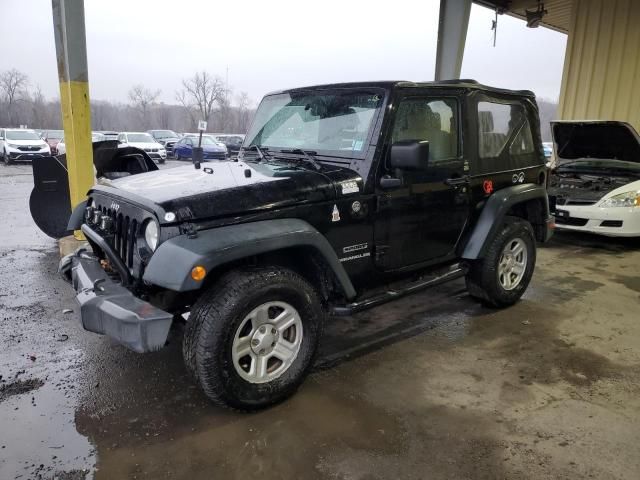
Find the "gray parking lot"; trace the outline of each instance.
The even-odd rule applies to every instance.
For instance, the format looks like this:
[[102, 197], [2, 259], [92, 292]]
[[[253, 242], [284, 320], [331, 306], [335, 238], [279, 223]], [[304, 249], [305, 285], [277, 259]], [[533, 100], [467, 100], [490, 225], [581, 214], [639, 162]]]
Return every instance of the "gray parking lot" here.
[[[141, 356], [81, 329], [71, 288], [55, 274], [59, 255], [55, 241], [38, 232], [28, 213], [28, 196], [32, 185], [31, 166], [0, 166], [0, 203], [2, 207], [0, 265], [0, 478], [155, 478], [298, 478], [355, 479], [568, 478], [635, 479], [640, 478], [640, 299], [640, 241], [560, 234], [539, 250], [536, 274], [522, 301], [507, 310], [485, 309], [469, 298], [460, 280], [352, 317], [330, 319], [316, 369], [297, 394], [285, 403], [255, 414], [240, 414], [214, 408], [186, 377], [181, 356], [181, 329], [171, 333], [169, 349]], [[166, 169], [179, 163], [168, 161]]]

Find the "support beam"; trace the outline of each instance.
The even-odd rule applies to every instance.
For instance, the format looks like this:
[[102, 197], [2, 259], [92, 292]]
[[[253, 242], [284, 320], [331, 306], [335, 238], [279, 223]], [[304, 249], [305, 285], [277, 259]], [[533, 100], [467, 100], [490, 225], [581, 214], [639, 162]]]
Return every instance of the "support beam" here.
[[[87, 191], [94, 185], [93, 153], [92, 148], [88, 75], [83, 0], [52, 0], [52, 10], [62, 112], [71, 204], [72, 208], [85, 199]], [[75, 233], [76, 238], [82, 239], [81, 231]]]
[[440, 8], [438, 34], [435, 74], [435, 80], [459, 79], [460, 75], [466, 39], [471, 6], [471, 0], [440, 0]]

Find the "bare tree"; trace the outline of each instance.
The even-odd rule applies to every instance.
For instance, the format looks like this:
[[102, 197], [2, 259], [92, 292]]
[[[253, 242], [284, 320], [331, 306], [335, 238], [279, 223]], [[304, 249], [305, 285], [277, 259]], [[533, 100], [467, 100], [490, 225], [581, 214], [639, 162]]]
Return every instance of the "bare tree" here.
[[40, 86], [38, 84], [35, 90], [31, 99], [31, 107], [32, 113], [31, 117], [32, 119], [31, 124], [40, 126], [41, 125], [49, 124], [47, 116], [46, 100]]
[[29, 81], [27, 75], [14, 68], [13, 69], [0, 73], [0, 92], [2, 92], [7, 107], [9, 119], [9, 123], [12, 125], [15, 119], [14, 112], [15, 104], [25, 94]]
[[215, 103], [221, 104], [224, 100], [226, 91], [224, 82], [219, 76], [213, 76], [205, 71], [198, 72], [191, 78], [182, 80], [182, 89], [176, 93], [176, 98], [180, 103], [189, 113], [192, 123], [195, 123], [195, 114], [198, 113], [201, 119], [209, 122], [213, 112]]
[[161, 92], [160, 90], [152, 91], [146, 88], [143, 85], [139, 84], [133, 86], [130, 90], [128, 94], [131, 106], [140, 113], [143, 128], [148, 128], [149, 111], [151, 106], [155, 103]]
[[237, 133], [244, 133], [248, 130], [252, 115], [251, 105], [251, 101], [248, 94], [245, 92], [241, 92], [237, 98]]

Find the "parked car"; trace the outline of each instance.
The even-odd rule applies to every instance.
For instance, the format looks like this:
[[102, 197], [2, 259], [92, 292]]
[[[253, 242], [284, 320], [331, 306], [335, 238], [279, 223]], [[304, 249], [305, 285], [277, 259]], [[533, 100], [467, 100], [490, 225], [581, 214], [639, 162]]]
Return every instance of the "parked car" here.
[[237, 161], [208, 163], [198, 170], [191, 165], [137, 175], [94, 187], [74, 212], [69, 227], [83, 231], [93, 251], [80, 251], [61, 260], [60, 272], [76, 288], [84, 329], [108, 336], [139, 353], [164, 348], [172, 322], [190, 311], [182, 340], [186, 369], [213, 403], [248, 410], [269, 406], [293, 394], [311, 368], [326, 317], [352, 314], [446, 281], [465, 277], [470, 296], [492, 307], [507, 307], [520, 300], [534, 272], [537, 242], [549, 239], [554, 223], [547, 206], [546, 171], [541, 145], [538, 112], [533, 92], [490, 88], [471, 81], [423, 82], [373, 82], [309, 87], [268, 94], [260, 104]]
[[118, 135], [118, 140], [121, 146], [132, 146], [141, 149], [147, 153], [147, 155], [161, 164], [165, 163], [167, 156], [165, 147], [158, 143], [150, 134], [143, 132], [123, 132]]
[[153, 136], [156, 141], [165, 147], [168, 157], [173, 156], [173, 147], [176, 142], [181, 138], [177, 133], [171, 130], [149, 130], [146, 132]]
[[97, 131], [97, 133], [100, 133], [104, 135], [106, 140], [117, 140], [118, 138], [119, 132], [113, 131]]
[[[227, 158], [228, 154], [226, 146], [225, 145], [215, 141], [210, 135], [203, 135], [202, 140], [203, 156], [205, 160], [223, 160]], [[174, 144], [173, 156], [176, 160], [189, 159], [193, 159], [192, 151], [193, 147], [198, 145], [198, 137], [195, 135], [187, 135]]]
[[56, 155], [57, 151], [56, 147], [64, 135], [64, 130], [46, 130], [42, 132], [41, 136], [49, 146], [51, 150], [51, 155]]
[[557, 229], [589, 232], [616, 237], [640, 237], [640, 138], [634, 128], [626, 122], [612, 121], [564, 121], [551, 123], [556, 150], [556, 162], [549, 179], [549, 198], [551, 211], [555, 216]]
[[8, 165], [16, 161], [30, 161], [36, 156], [47, 156], [51, 155], [51, 149], [47, 143], [33, 130], [27, 129], [20, 129], [6, 128], [0, 130], [0, 155], [5, 164]]
[[543, 142], [542, 144], [543, 148], [543, 153], [548, 162], [551, 158], [553, 153], [553, 143], [551, 142]]
[[218, 141], [224, 144], [227, 148], [229, 155], [237, 155], [239, 152], [245, 137], [245, 135], [239, 134], [213, 134], [212, 136]]
[[[99, 132], [92, 132], [92, 141], [93, 143], [101, 141], [108, 140], [108, 139], [103, 133]], [[66, 145], [63, 137], [58, 144], [57, 147], [57, 155], [67, 154], [66, 153]]]

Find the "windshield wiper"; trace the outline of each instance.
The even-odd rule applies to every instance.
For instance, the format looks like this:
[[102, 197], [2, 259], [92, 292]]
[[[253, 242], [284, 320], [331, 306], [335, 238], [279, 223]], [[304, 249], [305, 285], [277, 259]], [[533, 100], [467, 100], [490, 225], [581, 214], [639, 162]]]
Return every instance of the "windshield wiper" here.
[[298, 159], [302, 161], [308, 163], [313, 166], [313, 168], [317, 170], [321, 170], [321, 165], [315, 160], [314, 156], [318, 154], [316, 153], [318, 152], [305, 150], [298, 148], [293, 149], [281, 150], [282, 153], [286, 153], [290, 154], [301, 155], [304, 157]]
[[256, 144], [254, 144], [247, 147], [245, 147], [241, 150], [246, 151], [248, 151], [255, 150], [257, 153], [261, 163], [265, 161], [270, 155], [266, 153], [268, 149], [267, 147], [261, 147]]

